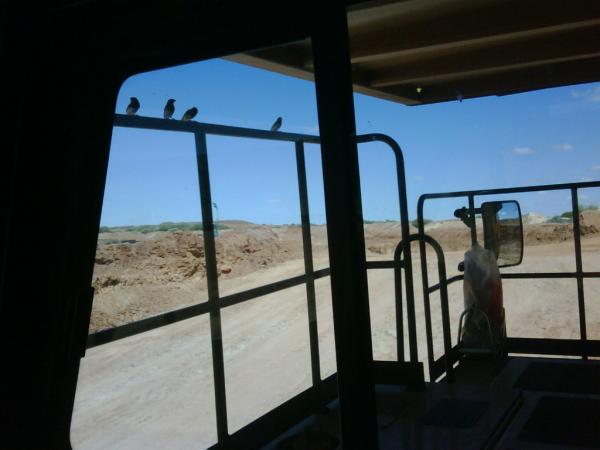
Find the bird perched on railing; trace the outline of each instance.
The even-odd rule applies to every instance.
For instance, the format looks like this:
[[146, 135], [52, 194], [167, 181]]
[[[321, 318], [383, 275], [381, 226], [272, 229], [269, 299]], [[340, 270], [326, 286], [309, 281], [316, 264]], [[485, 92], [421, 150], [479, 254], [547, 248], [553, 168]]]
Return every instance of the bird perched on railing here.
[[140, 104], [139, 100], [135, 97], [131, 97], [129, 105], [127, 107], [126, 111], [127, 115], [135, 115], [139, 109], [140, 108]]
[[168, 100], [164, 108], [164, 113], [163, 115], [164, 119], [171, 119], [174, 113], [175, 109], [174, 105], [175, 99], [168, 99]]
[[195, 117], [198, 111], [196, 107], [192, 107], [192, 108], [187, 110], [182, 117], [182, 121], [186, 122], [189, 121]]
[[281, 128], [282, 124], [282, 117], [278, 117], [271, 127], [271, 131], [277, 131]]

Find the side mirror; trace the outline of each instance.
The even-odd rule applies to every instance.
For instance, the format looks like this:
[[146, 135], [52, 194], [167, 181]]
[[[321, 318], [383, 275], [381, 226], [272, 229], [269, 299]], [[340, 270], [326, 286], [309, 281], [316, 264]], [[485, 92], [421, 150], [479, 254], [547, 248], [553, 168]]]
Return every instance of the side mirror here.
[[494, 252], [496, 256], [499, 267], [506, 267], [519, 265], [522, 261], [523, 255], [523, 233], [522, 218], [519, 203], [515, 201], [498, 201], [496, 202], [486, 202], [481, 205], [481, 209], [484, 237], [484, 247]]

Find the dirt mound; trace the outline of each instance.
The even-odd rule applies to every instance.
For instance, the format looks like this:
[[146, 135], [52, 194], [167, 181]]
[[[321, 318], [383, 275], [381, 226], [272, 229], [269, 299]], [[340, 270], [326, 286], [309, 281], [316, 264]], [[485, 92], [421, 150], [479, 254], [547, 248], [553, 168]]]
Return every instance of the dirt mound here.
[[548, 220], [550, 218], [544, 215], [533, 212], [529, 212], [531, 213], [524, 214], [522, 217], [522, 221], [524, 225], [533, 225], [546, 223]]
[[[205, 248], [202, 233], [194, 231], [156, 232], [152, 237], [144, 236], [138, 240], [130, 238], [115, 242], [114, 238], [101, 235], [96, 253], [93, 285], [97, 292], [107, 287], [176, 283], [197, 277], [206, 278]], [[250, 228], [221, 231], [215, 243], [219, 275], [230, 277], [243, 275], [277, 263], [301, 256], [301, 232], [299, 227], [285, 227], [277, 228], [256, 226]]]
[[[204, 239], [200, 231], [177, 231], [173, 232], [158, 232], [149, 234], [133, 233], [119, 235], [104, 233], [100, 235], [96, 256], [93, 286], [98, 292], [108, 287], [178, 283], [194, 278], [206, 278]], [[267, 226], [250, 224], [240, 221], [230, 221], [231, 229], [221, 231], [216, 240], [216, 248], [219, 277], [238, 277], [291, 259], [302, 258], [302, 236], [300, 226]], [[364, 225], [367, 254], [374, 255], [392, 255], [401, 238], [400, 222], [379, 222]], [[470, 246], [470, 230], [457, 220], [428, 225], [426, 232], [439, 242], [446, 251], [465, 250]], [[573, 240], [573, 224], [546, 224], [524, 224], [525, 245], [535, 245]], [[600, 233], [600, 214], [596, 211], [584, 211], [580, 217], [582, 237]], [[313, 227], [314, 241], [316, 245], [315, 254], [327, 252], [324, 226]], [[413, 234], [417, 230], [411, 226], [409, 231]]]
[[600, 230], [600, 211], [592, 210], [583, 211], [580, 215], [580, 226], [582, 234], [587, 234], [598, 233]]
[[[572, 223], [553, 224], [554, 223], [546, 223], [533, 226], [524, 225], [524, 233], [525, 245], [532, 245], [559, 242], [573, 240], [573, 227]], [[600, 213], [597, 211], [584, 211], [579, 215], [580, 231], [582, 238], [590, 237], [600, 233]]]
[[[538, 214], [529, 214], [524, 217], [523, 231], [525, 245], [538, 245], [561, 242], [573, 239], [573, 227], [571, 223], [545, 223], [547, 219], [543, 216]], [[425, 232], [439, 242], [445, 251], [463, 251], [469, 248], [471, 244], [470, 230], [461, 222], [457, 220], [450, 220], [430, 223], [425, 228]], [[401, 238], [401, 228], [399, 222], [384, 222], [384, 223], [365, 224], [365, 234], [367, 254], [376, 255], [392, 255]], [[600, 213], [596, 211], [585, 211], [580, 216], [580, 227], [582, 239], [600, 233]], [[483, 241], [481, 221], [478, 221], [478, 240]], [[410, 233], [416, 233], [417, 229], [411, 226]]]
[[120, 285], [127, 286], [140, 285], [148, 283], [165, 283], [182, 281], [197, 274], [203, 277], [205, 273], [204, 250], [204, 242], [201, 234], [196, 232], [159, 233], [156, 239], [140, 240], [133, 243], [103, 244], [98, 245], [96, 254], [93, 286], [98, 291], [105, 287]]
[[[98, 242], [93, 283], [96, 292], [91, 324], [92, 331], [117, 325], [207, 300], [205, 249], [202, 231], [160, 231], [148, 233], [120, 231], [100, 234]], [[220, 278], [234, 282], [240, 277], [276, 266], [288, 261], [297, 260], [302, 264], [303, 251], [301, 227], [296, 225], [284, 226], [258, 225], [240, 221], [227, 222], [228, 229], [220, 231], [215, 241], [218, 273]], [[367, 258], [391, 259], [395, 249], [401, 239], [401, 223], [389, 221], [364, 224]], [[427, 224], [425, 231], [440, 243], [445, 251], [464, 251], [471, 246], [470, 230], [458, 220]], [[536, 224], [524, 226], [525, 246], [541, 245], [574, 239], [572, 223], [556, 224]], [[321, 225], [311, 226], [314, 259], [326, 260], [327, 250], [326, 227]], [[586, 210], [580, 217], [582, 238], [597, 236], [600, 230], [600, 213]], [[416, 230], [411, 225], [410, 232], [415, 234]], [[412, 247], [418, 252], [416, 244]]]
[[266, 227], [249, 228], [224, 232], [216, 241], [217, 260], [221, 275], [240, 276], [275, 264], [302, 256], [302, 241], [301, 228], [296, 226], [274, 228]]

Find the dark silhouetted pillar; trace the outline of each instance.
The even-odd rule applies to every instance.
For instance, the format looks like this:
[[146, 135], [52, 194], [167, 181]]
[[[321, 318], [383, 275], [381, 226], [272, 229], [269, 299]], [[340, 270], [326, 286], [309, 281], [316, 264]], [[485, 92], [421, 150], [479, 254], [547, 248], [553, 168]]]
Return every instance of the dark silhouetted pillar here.
[[372, 351], [363, 225], [354, 111], [346, 13], [342, 4], [326, 6], [321, 10], [312, 34], [316, 89], [320, 127], [331, 273], [331, 279], [338, 376], [338, 385], [341, 409], [343, 449], [372, 449], [378, 446], [375, 400], [372, 372]]

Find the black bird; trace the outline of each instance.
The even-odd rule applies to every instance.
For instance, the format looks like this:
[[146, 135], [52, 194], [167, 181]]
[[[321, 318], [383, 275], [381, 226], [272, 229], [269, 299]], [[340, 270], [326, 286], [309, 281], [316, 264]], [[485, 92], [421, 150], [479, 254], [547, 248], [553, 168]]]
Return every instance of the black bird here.
[[127, 115], [135, 115], [139, 109], [140, 108], [140, 104], [139, 100], [135, 97], [131, 97], [129, 105], [127, 107], [126, 111]]
[[271, 131], [277, 131], [281, 128], [282, 124], [282, 117], [278, 117], [271, 127]]
[[195, 107], [192, 108], [187, 110], [182, 117], [182, 121], [189, 121], [195, 117], [198, 111], [199, 110]]
[[175, 110], [175, 106], [174, 105], [175, 99], [169, 99], [166, 104], [164, 108], [164, 116], [163, 114], [164, 119], [171, 119], [173, 115]]

